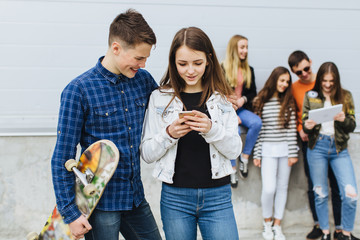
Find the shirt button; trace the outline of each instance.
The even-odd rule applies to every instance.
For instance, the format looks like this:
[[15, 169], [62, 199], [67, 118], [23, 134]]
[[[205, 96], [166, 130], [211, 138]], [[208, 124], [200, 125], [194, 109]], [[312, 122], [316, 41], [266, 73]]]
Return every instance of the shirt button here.
[[110, 114], [106, 113], [104, 114], [107, 116]]
[[124, 91], [122, 89], [121, 93], [124, 94]]
[[214, 106], [211, 106], [210, 109], [214, 109]]
[[131, 130], [131, 127], [127, 128], [130, 130]]
[[126, 113], [128, 110], [126, 107], [125, 109]]
[[134, 163], [132, 163], [132, 166], [134, 166]]
[[172, 143], [172, 140], [169, 140], [170, 143]]
[[133, 148], [133, 145], [131, 145], [130, 148]]
[[62, 133], [60, 132], [62, 131], [58, 131], [58, 134]]
[[216, 154], [213, 154], [212, 157], [215, 158], [216, 158]]
[[215, 176], [218, 176], [218, 172], [217, 173], [216, 171]]

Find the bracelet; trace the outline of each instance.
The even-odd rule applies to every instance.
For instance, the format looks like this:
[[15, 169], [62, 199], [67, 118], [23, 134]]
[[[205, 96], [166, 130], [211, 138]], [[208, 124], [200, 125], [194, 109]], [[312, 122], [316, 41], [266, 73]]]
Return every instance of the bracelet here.
[[244, 98], [244, 103], [247, 103], [247, 97], [246, 96], [242, 96], [243, 100]]

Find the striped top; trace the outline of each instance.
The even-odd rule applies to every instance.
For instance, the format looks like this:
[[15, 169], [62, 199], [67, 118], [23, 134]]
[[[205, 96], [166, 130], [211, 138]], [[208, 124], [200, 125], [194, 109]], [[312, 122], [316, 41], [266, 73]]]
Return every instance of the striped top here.
[[292, 157], [297, 158], [298, 156], [297, 135], [296, 124], [296, 117], [295, 110], [291, 110], [291, 116], [288, 128], [283, 128], [280, 123], [279, 116], [281, 104], [277, 98], [272, 98], [264, 104], [262, 112], [262, 127], [258, 136], [254, 149], [253, 159], [261, 159], [262, 153], [262, 146], [263, 142], [288, 142], [288, 158]]

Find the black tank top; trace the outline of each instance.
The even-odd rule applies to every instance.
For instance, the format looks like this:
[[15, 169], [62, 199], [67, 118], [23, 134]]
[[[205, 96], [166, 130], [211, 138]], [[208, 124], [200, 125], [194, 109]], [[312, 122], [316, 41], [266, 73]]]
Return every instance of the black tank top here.
[[[205, 140], [198, 132], [193, 130], [183, 137], [179, 139], [175, 164], [175, 173], [173, 179], [174, 183], [170, 185], [177, 187], [192, 188], [206, 188], [222, 186], [227, 184], [231, 181], [229, 176], [219, 179], [212, 179], [209, 144]], [[210, 116], [205, 105], [198, 107], [201, 98], [202, 92], [196, 93], [187, 93], [181, 92], [181, 98], [188, 111], [193, 110], [197, 110], [206, 114], [210, 119]]]

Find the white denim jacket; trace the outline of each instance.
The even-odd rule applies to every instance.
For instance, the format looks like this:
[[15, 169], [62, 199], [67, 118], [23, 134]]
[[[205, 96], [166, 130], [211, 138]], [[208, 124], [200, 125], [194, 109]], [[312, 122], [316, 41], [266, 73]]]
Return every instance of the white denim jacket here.
[[[148, 107], [146, 111], [142, 136], [142, 141], [140, 146], [141, 158], [148, 163], [156, 162], [153, 174], [154, 177], [166, 183], [173, 183], [173, 179], [178, 142], [178, 139], [171, 138], [166, 132], [166, 128], [174, 121], [178, 118], [178, 113], [183, 110], [183, 103], [176, 97], [167, 108], [166, 108], [173, 96], [173, 89], [162, 90], [156, 90], [151, 94]], [[227, 176], [234, 172], [230, 160], [236, 158], [240, 155], [242, 147], [242, 142], [238, 132], [238, 122], [236, 114], [230, 102], [226, 101], [219, 93], [215, 93], [207, 100], [206, 105], [211, 118], [212, 126], [209, 132], [205, 134], [200, 133], [209, 145], [210, 149], [212, 179], [218, 179]]]

